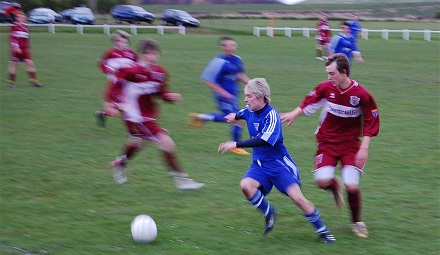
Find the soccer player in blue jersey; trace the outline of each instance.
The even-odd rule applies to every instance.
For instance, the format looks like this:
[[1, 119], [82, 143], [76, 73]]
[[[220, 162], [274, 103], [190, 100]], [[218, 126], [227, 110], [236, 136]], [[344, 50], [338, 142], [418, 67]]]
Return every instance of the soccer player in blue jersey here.
[[348, 57], [350, 63], [353, 55], [358, 63], [364, 63], [364, 59], [363, 59], [358, 47], [355, 39], [350, 31], [350, 26], [347, 22], [343, 22], [341, 26], [342, 33], [335, 35], [331, 38], [330, 44], [327, 50], [330, 54], [330, 56], [337, 53], [342, 53]]
[[237, 113], [231, 113], [226, 116], [228, 122], [234, 122], [242, 119], [246, 120], [249, 133], [251, 138], [247, 140], [237, 142], [233, 141], [222, 143], [218, 146], [218, 151], [223, 153], [234, 148], [252, 147], [253, 153], [252, 163], [248, 170], [245, 174], [240, 183], [241, 189], [247, 199], [258, 209], [264, 214], [265, 220], [265, 226], [264, 235], [273, 230], [276, 218], [276, 207], [265, 199], [274, 185], [281, 192], [289, 196], [292, 200], [304, 213], [305, 218], [312, 224], [323, 243], [331, 243], [336, 241], [335, 237], [333, 236], [323, 222], [317, 209], [314, 204], [305, 198], [301, 190], [300, 173], [298, 168], [284, 145], [283, 140], [281, 120], [277, 110], [270, 105], [270, 87], [264, 78], [256, 78], [249, 81], [244, 88], [246, 107]]
[[[240, 109], [239, 102], [239, 97], [241, 89], [239, 83], [240, 81], [246, 84], [249, 79], [245, 73], [245, 69], [243, 61], [239, 56], [235, 54], [237, 48], [237, 44], [231, 37], [222, 37], [220, 40], [220, 44], [222, 52], [210, 61], [203, 71], [201, 77], [208, 86], [212, 89], [214, 98], [217, 104], [218, 112], [214, 112], [202, 114], [192, 113], [190, 115], [190, 126], [197, 127], [201, 127], [205, 121], [220, 122], [227, 122], [225, 116], [232, 112], [236, 112]], [[241, 139], [242, 129], [241, 125], [238, 123], [234, 123], [231, 127], [231, 136], [234, 141], [238, 141]], [[250, 154], [241, 148], [235, 148], [232, 152], [243, 155]]]
[[357, 14], [353, 13], [352, 15], [352, 19], [347, 21], [347, 22], [350, 26], [350, 32], [355, 39], [355, 42], [358, 43], [358, 34], [362, 32], [362, 27], [359, 21], [359, 17]]

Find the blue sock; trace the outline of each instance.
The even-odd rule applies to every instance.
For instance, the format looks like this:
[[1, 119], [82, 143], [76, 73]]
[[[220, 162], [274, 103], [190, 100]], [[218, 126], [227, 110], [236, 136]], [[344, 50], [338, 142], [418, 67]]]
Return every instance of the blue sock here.
[[243, 128], [239, 125], [234, 124], [233, 126], [232, 124], [231, 131], [233, 139], [233, 141], [241, 141], [242, 130]]
[[226, 117], [225, 119], [225, 114], [223, 113], [209, 113], [214, 117], [213, 120], [215, 122], [227, 122]]
[[256, 208], [263, 212], [264, 216], [266, 216], [271, 213], [272, 213], [270, 203], [266, 200], [264, 195], [262, 194], [260, 190], [257, 190], [257, 193], [250, 199], [249, 200], [253, 205]]
[[319, 209], [315, 208], [313, 213], [309, 214], [304, 214], [304, 215], [309, 222], [314, 226], [317, 234], [321, 234], [329, 232], [328, 228], [325, 226], [322, 220], [318, 210]]

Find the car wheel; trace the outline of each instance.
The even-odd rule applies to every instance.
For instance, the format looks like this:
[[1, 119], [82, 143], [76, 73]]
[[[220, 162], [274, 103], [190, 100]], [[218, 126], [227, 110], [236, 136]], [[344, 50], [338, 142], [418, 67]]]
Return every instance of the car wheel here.
[[169, 23], [165, 20], [162, 20], [161, 23], [161, 24], [165, 26]]
[[115, 19], [115, 23], [117, 24], [121, 24], [123, 22], [119, 19]]
[[175, 24], [178, 26], [183, 26], [183, 23], [180, 21], [179, 21]]

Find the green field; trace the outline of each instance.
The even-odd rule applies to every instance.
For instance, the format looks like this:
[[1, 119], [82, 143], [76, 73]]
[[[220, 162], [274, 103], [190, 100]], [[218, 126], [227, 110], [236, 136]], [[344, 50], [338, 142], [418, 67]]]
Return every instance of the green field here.
[[[0, 84], [0, 154], [0, 254], [108, 255], [113, 254], [282, 254], [319, 255], [323, 254], [384, 255], [438, 254], [440, 250], [439, 158], [440, 148], [439, 40], [427, 41], [420, 39], [405, 41], [401, 39], [382, 40], [378, 37], [361, 41], [360, 46], [366, 62], [363, 66], [354, 62], [352, 77], [368, 88], [377, 100], [382, 122], [380, 135], [372, 140], [366, 172], [362, 179], [363, 201], [363, 217], [370, 231], [369, 239], [360, 239], [350, 232], [348, 211], [338, 212], [328, 194], [315, 186], [310, 171], [315, 148], [314, 132], [319, 116], [299, 118], [290, 128], [284, 128], [285, 143], [302, 171], [303, 192], [319, 209], [324, 220], [337, 238], [337, 243], [330, 245], [320, 244], [310, 225], [288, 198], [274, 190], [267, 198], [278, 207], [279, 217], [274, 232], [262, 237], [263, 217], [244, 198], [238, 184], [250, 161], [250, 157], [217, 153], [217, 145], [229, 138], [227, 125], [209, 124], [199, 130], [189, 129], [186, 124], [188, 113], [214, 110], [209, 89], [198, 79], [202, 68], [218, 51], [216, 43], [221, 31], [213, 35], [168, 33], [163, 36], [148, 32], [133, 37], [133, 41], [146, 36], [157, 39], [164, 49], [160, 63], [170, 71], [172, 88], [183, 95], [183, 102], [162, 105], [161, 124], [170, 132], [177, 145], [181, 162], [193, 178], [206, 184], [203, 190], [192, 192], [177, 191], [167, 173], [158, 150], [150, 145], [129, 164], [127, 184], [115, 184], [107, 164], [118, 155], [126, 138], [126, 133], [120, 119], [109, 119], [106, 129], [97, 127], [93, 113], [101, 107], [105, 78], [96, 67], [96, 60], [110, 45], [109, 37], [100, 33], [31, 33], [32, 51], [40, 80], [46, 86], [40, 89], [29, 87], [23, 65], [18, 75], [18, 87], [14, 90], [5, 85], [9, 49], [6, 43], [0, 44], [2, 78]], [[281, 112], [289, 111], [298, 105], [306, 93], [327, 77], [322, 63], [314, 59], [315, 39], [298, 36], [256, 37], [229, 31], [239, 43], [239, 54], [244, 58], [249, 77], [265, 77], [271, 85], [273, 105]], [[130, 236], [130, 222], [137, 214], [148, 214], [154, 218], [158, 226], [158, 240], [148, 245], [135, 243]], [[0, 41], [7, 42], [6, 33], [0, 33]]]

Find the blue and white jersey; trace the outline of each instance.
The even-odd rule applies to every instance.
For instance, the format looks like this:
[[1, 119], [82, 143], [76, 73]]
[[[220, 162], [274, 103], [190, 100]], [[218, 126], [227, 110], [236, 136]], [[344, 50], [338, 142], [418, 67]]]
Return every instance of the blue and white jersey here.
[[[205, 68], [201, 74], [201, 79], [217, 84], [228, 92], [236, 97], [240, 94], [241, 89], [237, 81], [237, 74], [245, 72], [244, 64], [242, 60], [238, 55], [234, 55], [228, 56], [223, 54], [219, 54], [219, 55], [212, 59]], [[216, 98], [221, 100], [215, 92], [214, 92]]]
[[248, 109], [247, 107], [241, 110], [238, 114], [238, 118], [246, 120], [249, 134], [251, 138], [258, 137], [267, 142], [270, 145], [256, 147], [252, 147], [253, 153], [253, 161], [259, 161], [263, 162], [267, 161], [282, 160], [286, 157], [293, 162], [293, 160], [284, 145], [282, 131], [282, 123], [279, 114], [276, 109], [269, 105], [262, 112], [258, 114], [255, 112]]
[[352, 36], [347, 36], [341, 33], [342, 34], [334, 35], [332, 38], [330, 42], [330, 46], [327, 48], [329, 52], [336, 53], [342, 53], [347, 56], [347, 58], [351, 61], [353, 52], [359, 52], [355, 38]]

